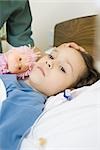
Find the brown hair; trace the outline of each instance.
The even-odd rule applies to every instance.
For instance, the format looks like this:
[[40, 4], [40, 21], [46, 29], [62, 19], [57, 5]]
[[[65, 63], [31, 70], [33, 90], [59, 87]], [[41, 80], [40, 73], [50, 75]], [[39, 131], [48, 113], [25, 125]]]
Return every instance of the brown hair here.
[[81, 77], [80, 79], [76, 84], [74, 88], [79, 88], [83, 86], [87, 86], [92, 84], [96, 82], [96, 81], [100, 79], [100, 73], [96, 70], [94, 66], [94, 62], [93, 57], [89, 54], [85, 52], [81, 51], [79, 51], [83, 58], [87, 67], [87, 72], [83, 75], [82, 79]]

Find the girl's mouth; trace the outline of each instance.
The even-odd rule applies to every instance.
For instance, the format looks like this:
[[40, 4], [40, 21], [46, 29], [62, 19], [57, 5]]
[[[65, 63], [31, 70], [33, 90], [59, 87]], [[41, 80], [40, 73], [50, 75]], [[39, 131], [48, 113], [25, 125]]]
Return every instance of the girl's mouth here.
[[45, 74], [44, 70], [40, 67], [38, 66], [37, 68], [42, 72], [43, 76], [45, 76]]

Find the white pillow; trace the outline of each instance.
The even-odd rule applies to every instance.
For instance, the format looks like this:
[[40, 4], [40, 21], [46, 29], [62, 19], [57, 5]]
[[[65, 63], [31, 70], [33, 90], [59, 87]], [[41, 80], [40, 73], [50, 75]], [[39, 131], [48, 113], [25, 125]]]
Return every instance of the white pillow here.
[[49, 98], [47, 102], [45, 110], [37, 120], [33, 126], [32, 127], [30, 132], [24, 139], [22, 143], [21, 150], [37, 150], [41, 149], [46, 150], [93, 150], [99, 150], [100, 148], [100, 141], [99, 143], [100, 137], [100, 79], [99, 81], [92, 85], [88, 87], [84, 87], [79, 89], [73, 90], [72, 93], [75, 97], [74, 96], [73, 100], [69, 101], [64, 100], [63, 93], [61, 93], [54, 97]]
[[4, 84], [2, 80], [0, 78], [0, 109], [2, 104], [2, 103], [6, 98], [6, 89]]
[[[93, 90], [93, 94], [95, 90], [96, 91], [97, 88], [100, 87], [100, 80], [95, 83], [89, 86], [85, 86], [77, 89], [75, 89], [71, 91], [70, 92], [71, 96], [72, 94], [72, 100], [74, 100], [78, 97], [83, 94], [84, 96], [84, 93], [86, 97], [86, 93]], [[46, 103], [45, 110], [46, 111], [53, 108], [54, 107], [61, 104], [62, 103], [66, 102], [67, 100], [64, 96], [64, 92], [62, 92], [60, 93], [55, 96], [53, 96], [49, 97]], [[88, 94], [87, 97], [85, 98], [88, 98]]]

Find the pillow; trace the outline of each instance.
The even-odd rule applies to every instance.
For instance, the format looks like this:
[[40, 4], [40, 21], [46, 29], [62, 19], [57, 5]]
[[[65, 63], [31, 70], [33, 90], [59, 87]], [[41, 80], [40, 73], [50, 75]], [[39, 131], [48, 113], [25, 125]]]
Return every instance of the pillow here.
[[0, 109], [2, 104], [2, 103], [6, 98], [6, 89], [4, 84], [2, 80], [0, 78]]
[[[89, 86], [85, 86], [77, 89], [75, 89], [71, 91], [70, 92], [72, 99], [73, 100], [74, 100], [79, 97], [79, 96], [83, 94], [84, 95], [85, 94], [86, 96], [86, 93], [92, 90], [93, 90], [93, 93], [96, 89], [96, 88], [100, 87], [100, 80], [98, 81], [93, 84]], [[53, 96], [49, 97], [46, 103], [45, 110], [49, 110], [49, 109], [61, 104], [62, 103], [67, 101], [67, 100], [64, 96], [64, 92], [62, 92], [60, 93], [55, 96]], [[90, 98], [88, 96], [88, 94], [86, 98]]]
[[25, 136], [21, 146], [21, 150], [28, 150], [26, 149], [33, 150], [37, 150], [41, 149], [50, 150], [67, 150], [65, 149], [72, 150], [99, 150], [100, 146], [100, 141], [99, 143], [100, 137], [100, 79], [99, 81], [92, 85], [87, 87], [84, 87], [71, 91], [73, 96], [74, 96], [72, 100], [70, 101], [65, 101], [67, 100], [63, 97], [63, 93], [58, 94], [54, 97], [50, 97], [48, 100], [44, 111], [36, 121], [34, 125], [32, 127], [30, 133], [26, 136]]

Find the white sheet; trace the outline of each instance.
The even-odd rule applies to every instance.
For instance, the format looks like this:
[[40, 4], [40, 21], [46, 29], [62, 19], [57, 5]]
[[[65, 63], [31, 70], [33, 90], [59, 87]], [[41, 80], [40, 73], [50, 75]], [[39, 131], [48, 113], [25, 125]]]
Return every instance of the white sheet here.
[[1, 110], [2, 103], [6, 98], [6, 89], [4, 84], [2, 80], [0, 78], [0, 108]]
[[[75, 90], [72, 91], [72, 95], [76, 96], [75, 97], [72, 101], [66, 101], [63, 96], [63, 92], [54, 97], [49, 98], [46, 104], [45, 110], [43, 114], [39, 117], [31, 129], [31, 130], [27, 137], [25, 137], [22, 143], [21, 150], [100, 150], [100, 141], [99, 143], [100, 137], [100, 81], [98, 81], [98, 82], [89, 87], [85, 87]], [[39, 141], [41, 137], [44, 142], [44, 144]]]

